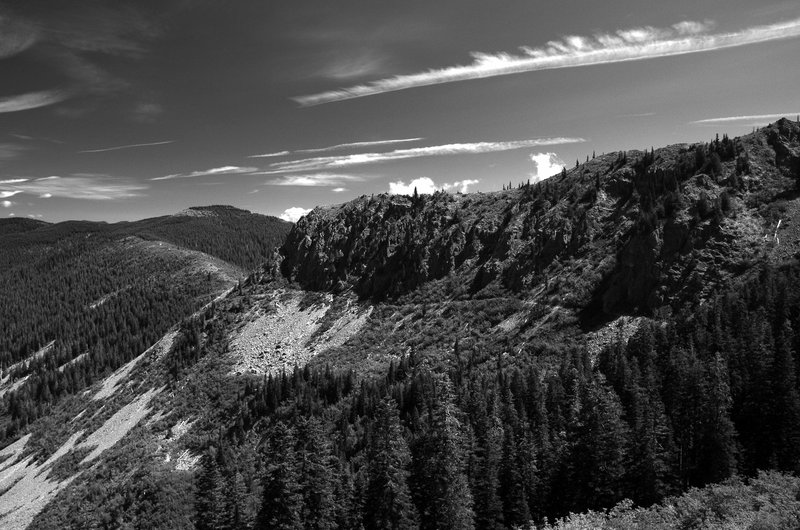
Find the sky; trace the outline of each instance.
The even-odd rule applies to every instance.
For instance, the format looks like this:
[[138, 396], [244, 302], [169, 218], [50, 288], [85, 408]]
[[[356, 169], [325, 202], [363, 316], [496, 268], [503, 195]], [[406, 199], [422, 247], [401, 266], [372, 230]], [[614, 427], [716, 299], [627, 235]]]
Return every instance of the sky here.
[[32, 217], [54, 222], [70, 219], [121, 221], [174, 213], [194, 205], [227, 204], [293, 221], [316, 205], [343, 203], [363, 194], [494, 191], [506, 184], [540, 180], [595, 153], [707, 140], [718, 134], [741, 135], [781, 117], [800, 115], [800, 4], [795, 0], [579, 0], [543, 1], [407, 0], [266, 0], [0, 0], [0, 216]]

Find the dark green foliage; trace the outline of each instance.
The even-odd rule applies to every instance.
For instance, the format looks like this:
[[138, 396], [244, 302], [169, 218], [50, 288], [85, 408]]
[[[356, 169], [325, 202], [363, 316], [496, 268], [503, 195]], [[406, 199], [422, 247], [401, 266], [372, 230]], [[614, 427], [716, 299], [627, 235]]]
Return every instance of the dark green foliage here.
[[279, 421], [272, 431], [268, 442], [266, 458], [266, 468], [263, 480], [263, 497], [260, 511], [257, 518], [256, 528], [262, 529], [291, 530], [302, 529], [303, 497], [299, 476], [299, 467], [295, 448], [297, 443], [294, 430]]
[[[0, 416], [0, 440], [12, 437], [66, 396], [83, 389], [140, 354], [160, 338], [173, 325], [195, 311], [224, 288], [230, 276], [242, 274], [235, 266], [216, 261], [215, 268], [227, 268], [227, 275], [197, 272], [204, 262], [220, 257], [249, 268], [263, 261], [284, 236], [291, 225], [278, 220], [227, 207], [194, 208], [195, 215], [163, 217], [131, 223], [66, 222], [54, 225], [38, 222], [3, 222], [0, 231], [0, 285], [4, 285], [0, 303], [0, 368], [8, 371], [12, 381], [27, 378], [17, 390], [5, 394]], [[210, 256], [191, 253], [186, 248], [202, 250]], [[52, 342], [52, 346], [34, 358], [33, 354]]]
[[405, 440], [395, 402], [390, 398], [384, 398], [377, 407], [375, 425], [368, 451], [367, 488], [364, 509], [364, 527], [368, 529], [391, 529], [395, 530], [416, 528], [418, 524], [418, 517], [408, 486], [408, 468], [411, 458], [409, 449]]

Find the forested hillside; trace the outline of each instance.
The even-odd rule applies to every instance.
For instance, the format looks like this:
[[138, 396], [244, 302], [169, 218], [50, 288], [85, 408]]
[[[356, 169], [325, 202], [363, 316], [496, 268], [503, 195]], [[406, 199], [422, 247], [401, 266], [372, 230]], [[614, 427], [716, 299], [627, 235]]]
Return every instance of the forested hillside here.
[[12, 219], [0, 221], [0, 283], [3, 287], [0, 299], [0, 394], [3, 398], [0, 437], [12, 437], [65, 396], [77, 392], [134, 357], [158, 340], [176, 322], [195, 311], [244, 276], [247, 270], [265, 259], [282, 240], [289, 223], [225, 206], [188, 209], [188, 214], [120, 224], [70, 222], [53, 225], [37, 221]]
[[[12, 527], [245, 528], [527, 528], [567, 516], [561, 527], [644, 528], [657, 517], [662, 528], [705, 527], [762, 518], [777, 528], [795, 521], [800, 439], [800, 261], [800, 124], [783, 120], [746, 136], [597, 156], [541, 183], [522, 183], [494, 193], [362, 197], [343, 205], [315, 209], [294, 226], [279, 251], [223, 297], [185, 318], [157, 343], [82, 394], [62, 400], [3, 452], [0, 481], [0, 521]], [[709, 503], [708, 512], [693, 508], [694, 503]]]

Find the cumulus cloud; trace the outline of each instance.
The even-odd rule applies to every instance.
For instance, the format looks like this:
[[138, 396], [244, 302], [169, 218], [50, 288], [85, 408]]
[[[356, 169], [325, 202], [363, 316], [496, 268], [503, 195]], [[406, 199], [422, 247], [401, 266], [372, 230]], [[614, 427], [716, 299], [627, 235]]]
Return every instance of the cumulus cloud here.
[[147, 189], [147, 186], [125, 179], [102, 175], [77, 174], [65, 177], [53, 176], [35, 179], [16, 179], [0, 182], [0, 194], [25, 195], [33, 195], [44, 198], [55, 197], [91, 200], [114, 200], [141, 196], [143, 190]]
[[425, 157], [467, 154], [476, 154], [507, 151], [540, 146], [584, 142], [583, 138], [541, 138], [515, 141], [497, 142], [458, 143], [396, 150], [385, 152], [376, 152], [308, 158], [290, 161], [272, 163], [269, 170], [263, 174], [276, 174], [288, 172], [313, 171], [322, 171], [357, 165], [381, 163], [392, 161]]
[[1, 202], [0, 201], [0, 205], [5, 208], [9, 208], [16, 204], [12, 201], [4, 200]]
[[332, 191], [336, 193], [339, 193], [347, 191], [347, 189], [343, 187], [336, 187], [338, 188], [334, 188]]
[[740, 122], [752, 122], [755, 124], [762, 124], [785, 117], [793, 118], [800, 115], [800, 112], [788, 112], [786, 113], [755, 115], [746, 115], [712, 118], [699, 120], [691, 122], [691, 124], [704, 125], [711, 125]]
[[296, 222], [302, 217], [312, 210], [299, 207], [290, 207], [283, 212], [279, 217], [286, 221], [292, 222]]
[[130, 144], [118, 146], [103, 148], [83, 150], [77, 153], [96, 153], [112, 151], [135, 148], [154, 146], [158, 146], [173, 143], [173, 140], [169, 140], [165, 141], [161, 141], [144, 143]]
[[46, 90], [44, 91], [32, 92], [24, 94], [0, 98], [0, 113], [6, 113], [15, 112], [39, 108], [59, 103], [69, 98], [68, 92], [60, 90]]
[[357, 182], [365, 180], [362, 176], [325, 173], [316, 173], [318, 174], [296, 175], [292, 175], [265, 182], [269, 185], [287, 186], [320, 187], [339, 186], [348, 182]]
[[252, 174], [258, 171], [258, 168], [252, 167], [226, 166], [221, 167], [181, 174], [173, 174], [152, 178], [153, 181], [164, 180], [168, 180], [182, 178], [191, 178], [214, 175], [237, 174]]
[[710, 34], [711, 22], [684, 21], [667, 28], [641, 27], [588, 36], [567, 36], [560, 40], [551, 41], [540, 47], [521, 47], [519, 53], [472, 53], [472, 63], [465, 65], [459, 65], [410, 74], [399, 75], [341, 89], [292, 98], [302, 106], [310, 106], [419, 87], [542, 70], [615, 63], [710, 51], [796, 37], [800, 36], [800, 18], [769, 25], [755, 26], [738, 31]]
[[407, 184], [402, 180], [389, 183], [389, 193], [393, 195], [413, 195], [415, 188], [418, 194], [432, 194], [438, 190], [451, 191], [458, 191], [462, 193], [467, 193], [469, 186], [479, 183], [479, 180], [470, 180], [468, 179], [451, 183], [445, 183], [441, 185], [436, 185], [434, 181], [428, 177], [421, 177], [411, 181]]
[[560, 159], [556, 153], [548, 152], [546, 153], [541, 153], [531, 154], [530, 157], [534, 165], [534, 171], [530, 174], [535, 183], [552, 176], [560, 172], [565, 166], [564, 162]]
[[0, 191], [0, 199], [6, 199], [22, 192], [17, 190], [15, 191]]

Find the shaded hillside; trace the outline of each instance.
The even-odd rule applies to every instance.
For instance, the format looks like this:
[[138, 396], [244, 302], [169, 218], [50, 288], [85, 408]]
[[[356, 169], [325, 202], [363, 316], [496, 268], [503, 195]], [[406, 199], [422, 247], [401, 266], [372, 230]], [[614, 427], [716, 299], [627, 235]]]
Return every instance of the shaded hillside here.
[[510, 528], [582, 511], [609, 509], [627, 497], [643, 507], [695, 487], [768, 468], [797, 473], [800, 442], [800, 380], [796, 353], [800, 348], [800, 264], [798, 260], [800, 125], [784, 120], [740, 138], [599, 156], [542, 183], [487, 194], [362, 197], [341, 206], [317, 208], [297, 223], [276, 256], [225, 295], [190, 316], [89, 391], [60, 401], [7, 449], [0, 470], [14, 485], [0, 497], [2, 524], [38, 527], [305, 527]]

